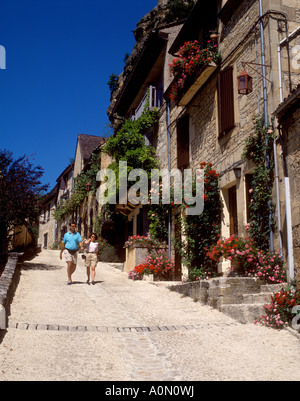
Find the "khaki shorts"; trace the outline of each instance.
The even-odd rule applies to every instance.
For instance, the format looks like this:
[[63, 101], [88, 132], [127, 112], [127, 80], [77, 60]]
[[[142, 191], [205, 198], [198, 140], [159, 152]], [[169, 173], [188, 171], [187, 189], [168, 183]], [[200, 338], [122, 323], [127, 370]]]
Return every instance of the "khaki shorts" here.
[[85, 261], [86, 267], [95, 267], [97, 266], [98, 258], [96, 253], [90, 253], [86, 254], [86, 263]]
[[71, 262], [76, 265], [77, 265], [77, 258], [78, 252], [71, 253], [69, 250], [65, 249], [64, 252], [65, 261], [67, 262]]

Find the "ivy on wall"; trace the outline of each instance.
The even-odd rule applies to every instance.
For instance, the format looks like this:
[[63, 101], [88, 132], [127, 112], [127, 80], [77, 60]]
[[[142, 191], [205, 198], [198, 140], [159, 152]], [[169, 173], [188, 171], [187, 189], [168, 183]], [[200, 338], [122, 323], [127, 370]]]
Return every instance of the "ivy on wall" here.
[[145, 109], [140, 118], [136, 120], [126, 120], [120, 130], [113, 136], [108, 139], [103, 151], [113, 157], [114, 162], [107, 168], [112, 170], [115, 174], [117, 179], [117, 193], [119, 186], [119, 162], [123, 161], [127, 161], [127, 176], [133, 169], [142, 169], [147, 172], [150, 179], [151, 170], [158, 167], [158, 162], [156, 156], [156, 151], [154, 147], [146, 144], [144, 136], [151, 128], [157, 124], [159, 117], [159, 113], [157, 109], [149, 110], [146, 103]]
[[59, 204], [54, 214], [54, 218], [59, 221], [66, 215], [71, 214], [75, 212], [76, 208], [80, 206], [89, 193], [86, 188], [87, 184], [90, 183], [91, 185], [91, 190], [94, 195], [96, 194], [97, 186], [97, 182], [96, 180], [97, 174], [100, 168], [101, 156], [101, 152], [94, 152], [91, 157], [87, 170], [82, 172], [75, 180], [75, 184], [74, 189], [70, 198], [63, 202]]
[[275, 206], [272, 200], [272, 191], [274, 179], [274, 155], [273, 151], [274, 131], [272, 123], [265, 124], [264, 115], [254, 117], [255, 133], [246, 140], [243, 155], [243, 159], [253, 160], [255, 167], [251, 183], [252, 188], [250, 189], [251, 199], [249, 207], [250, 211], [249, 231], [256, 245], [262, 250], [269, 251], [270, 247], [270, 233], [275, 230], [276, 224], [274, 218]]

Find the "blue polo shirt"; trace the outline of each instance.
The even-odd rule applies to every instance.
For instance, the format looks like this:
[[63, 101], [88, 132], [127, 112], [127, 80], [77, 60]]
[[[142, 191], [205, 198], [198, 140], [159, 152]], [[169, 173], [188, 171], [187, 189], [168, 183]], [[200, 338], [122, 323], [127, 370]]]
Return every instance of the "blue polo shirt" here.
[[78, 249], [79, 242], [82, 242], [82, 239], [79, 233], [75, 231], [73, 235], [70, 231], [64, 235], [64, 240], [63, 240], [66, 249], [71, 250], [77, 251]]

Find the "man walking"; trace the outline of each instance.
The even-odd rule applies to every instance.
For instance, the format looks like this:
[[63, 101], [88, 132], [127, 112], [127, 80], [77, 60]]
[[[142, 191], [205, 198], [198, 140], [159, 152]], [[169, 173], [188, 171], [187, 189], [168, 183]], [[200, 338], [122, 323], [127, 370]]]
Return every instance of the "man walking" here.
[[76, 224], [72, 222], [70, 225], [70, 231], [64, 235], [63, 244], [60, 256], [61, 261], [63, 253], [67, 263], [68, 285], [72, 285], [72, 274], [75, 272], [77, 264], [78, 247], [80, 246], [82, 251], [84, 251], [81, 235], [76, 231]]

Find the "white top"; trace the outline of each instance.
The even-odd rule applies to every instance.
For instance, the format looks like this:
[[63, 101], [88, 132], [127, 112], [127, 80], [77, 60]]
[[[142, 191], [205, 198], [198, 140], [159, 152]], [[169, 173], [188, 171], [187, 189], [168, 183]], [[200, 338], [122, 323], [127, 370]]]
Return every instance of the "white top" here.
[[98, 243], [94, 242], [91, 241], [87, 246], [87, 252], [90, 253], [97, 253], [98, 251]]

